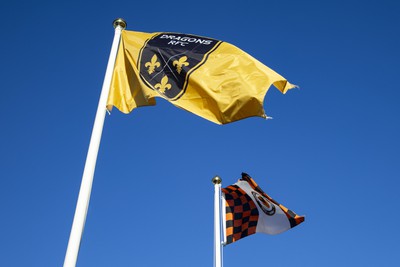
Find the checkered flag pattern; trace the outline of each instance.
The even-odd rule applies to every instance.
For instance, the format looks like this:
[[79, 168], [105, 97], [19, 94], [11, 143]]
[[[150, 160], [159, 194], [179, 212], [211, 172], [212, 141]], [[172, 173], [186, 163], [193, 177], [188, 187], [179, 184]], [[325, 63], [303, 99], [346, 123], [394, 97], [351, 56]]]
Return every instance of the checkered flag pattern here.
[[222, 191], [225, 195], [226, 207], [226, 244], [232, 243], [242, 238], [256, 233], [256, 228], [258, 220], [259, 215], [258, 210], [255, 204], [252, 200], [241, 188], [236, 185], [232, 185], [222, 189]]

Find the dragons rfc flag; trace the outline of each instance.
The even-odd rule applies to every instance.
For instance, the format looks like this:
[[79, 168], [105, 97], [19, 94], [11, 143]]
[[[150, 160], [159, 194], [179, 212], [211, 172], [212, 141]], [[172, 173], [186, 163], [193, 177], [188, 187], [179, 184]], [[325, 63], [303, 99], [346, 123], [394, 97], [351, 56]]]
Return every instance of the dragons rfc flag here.
[[225, 202], [225, 209], [223, 209], [224, 239], [227, 245], [240, 239], [255, 233], [278, 234], [296, 226], [304, 221], [304, 216], [299, 216], [274, 200], [263, 191], [248, 174], [242, 172], [242, 178], [236, 183], [227, 187], [222, 189], [222, 195]]
[[295, 87], [283, 77], [248, 54], [231, 44], [210, 38], [187, 34], [173, 33], [146, 33], [122, 30], [121, 40], [117, 56], [107, 105], [109, 110], [114, 106], [124, 113], [129, 113], [135, 108], [143, 106], [156, 105], [155, 97], [162, 97], [174, 105], [218, 124], [224, 124], [253, 116], [266, 117], [263, 107], [264, 96], [272, 84], [284, 94], [290, 89]]

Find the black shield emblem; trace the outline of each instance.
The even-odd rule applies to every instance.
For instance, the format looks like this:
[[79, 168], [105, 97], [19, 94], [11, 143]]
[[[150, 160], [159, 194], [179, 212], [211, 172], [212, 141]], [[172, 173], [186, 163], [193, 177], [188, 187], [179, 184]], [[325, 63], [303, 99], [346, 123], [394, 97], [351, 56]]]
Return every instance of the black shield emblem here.
[[159, 92], [162, 95], [171, 101], [179, 99], [185, 93], [188, 83], [190, 74], [206, 62], [208, 55], [218, 47], [221, 41], [209, 38], [186, 34], [170, 33], [161, 33], [154, 36], [146, 42], [139, 54], [139, 70], [141, 79], [145, 82], [148, 87]]

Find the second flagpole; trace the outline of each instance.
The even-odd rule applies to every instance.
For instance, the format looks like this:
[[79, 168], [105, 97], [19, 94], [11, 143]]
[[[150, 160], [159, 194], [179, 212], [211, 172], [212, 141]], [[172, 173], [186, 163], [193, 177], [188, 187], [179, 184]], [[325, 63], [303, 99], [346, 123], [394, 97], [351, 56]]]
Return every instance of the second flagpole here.
[[115, 29], [115, 33], [104, 79], [93, 128], [88, 151], [80, 188], [79, 194], [69, 240], [63, 267], [75, 267], [77, 260], [79, 250], [86, 219], [92, 187], [95, 168], [106, 112], [106, 104], [110, 89], [111, 81], [119, 43], [122, 30], [126, 28], [126, 22], [122, 19], [117, 19], [112, 23]]
[[212, 180], [212, 181], [214, 185], [214, 267], [222, 267], [222, 253], [221, 232], [221, 211], [220, 213], [221, 205], [221, 184], [222, 180], [219, 176], [215, 176]]

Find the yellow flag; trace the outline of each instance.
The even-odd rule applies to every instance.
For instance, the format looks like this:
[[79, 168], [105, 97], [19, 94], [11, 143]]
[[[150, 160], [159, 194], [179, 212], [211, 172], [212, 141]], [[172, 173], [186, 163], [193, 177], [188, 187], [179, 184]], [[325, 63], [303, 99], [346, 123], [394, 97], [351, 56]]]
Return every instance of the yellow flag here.
[[254, 116], [266, 117], [263, 106], [264, 97], [272, 84], [284, 94], [295, 86], [291, 84], [283, 77], [234, 45], [211, 38], [179, 33], [146, 33], [123, 30], [116, 61], [107, 105], [110, 110], [114, 106], [124, 113], [130, 113], [134, 108], [151, 105], [155, 105], [155, 97], [162, 97], [174, 105], [218, 124], [224, 124]]

